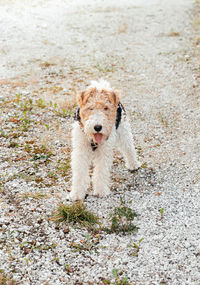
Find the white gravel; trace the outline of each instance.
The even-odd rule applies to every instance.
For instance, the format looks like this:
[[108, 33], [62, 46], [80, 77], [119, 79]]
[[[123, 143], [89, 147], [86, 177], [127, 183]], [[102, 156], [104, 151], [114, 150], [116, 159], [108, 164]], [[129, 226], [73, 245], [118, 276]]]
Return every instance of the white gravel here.
[[[199, 30], [199, 1], [185, 0], [172, 1], [148, 0], [105, 1], [101, 0], [57, 1], [9, 1], [0, 1], [0, 55], [1, 59], [0, 74], [0, 125], [0, 282], [3, 275], [19, 284], [49, 285], [60, 284], [106, 284], [101, 280], [106, 279], [115, 284], [115, 279], [112, 273], [113, 269], [119, 269], [121, 281], [126, 275], [130, 284], [141, 285], [200, 285], [200, 172], [199, 168], [200, 152], [200, 143], [199, 58], [200, 51]], [[125, 168], [118, 153], [116, 155], [112, 173], [113, 182], [111, 195], [104, 200], [89, 196], [86, 201], [87, 208], [98, 214], [105, 226], [113, 209], [120, 204], [120, 196], [138, 215], [134, 223], [139, 227], [138, 232], [130, 235], [100, 233], [98, 237], [92, 236], [86, 229], [64, 225], [57, 226], [49, 218], [60, 202], [65, 201], [66, 191], [70, 186], [70, 168], [63, 177], [61, 169], [64, 163], [68, 164], [70, 155], [70, 132], [74, 108], [73, 101], [75, 91], [81, 89], [91, 80], [103, 77], [123, 92], [122, 100], [130, 115], [136, 143], [141, 161], [148, 166], [131, 175]], [[89, 251], [74, 251], [73, 242], [80, 244], [83, 239], [91, 244], [97, 237], [100, 242]], [[137, 243], [142, 239], [137, 257], [129, 244]], [[47, 151], [37, 153], [36, 147], [40, 148], [45, 144]], [[70, 104], [70, 109], [62, 111]]]

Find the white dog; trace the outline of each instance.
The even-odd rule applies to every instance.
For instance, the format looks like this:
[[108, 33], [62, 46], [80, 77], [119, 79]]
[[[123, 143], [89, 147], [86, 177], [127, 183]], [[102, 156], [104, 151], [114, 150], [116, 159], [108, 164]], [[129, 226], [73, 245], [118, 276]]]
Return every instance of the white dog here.
[[132, 138], [131, 129], [124, 108], [120, 102], [118, 92], [112, 89], [107, 81], [101, 80], [98, 82], [92, 81], [90, 86], [85, 90], [79, 93], [77, 99], [79, 107], [78, 108], [75, 117], [76, 120], [73, 125], [72, 136], [72, 146], [73, 148], [71, 157], [72, 175], [72, 190], [70, 194], [71, 200], [83, 200], [90, 185], [90, 180], [89, 171], [92, 161], [94, 166], [92, 182], [93, 182], [94, 195], [101, 197], [104, 197], [109, 194], [110, 172], [113, 160], [113, 149], [116, 146], [124, 156], [127, 168], [131, 170], [137, 170], [141, 165], [139, 161], [138, 161]]

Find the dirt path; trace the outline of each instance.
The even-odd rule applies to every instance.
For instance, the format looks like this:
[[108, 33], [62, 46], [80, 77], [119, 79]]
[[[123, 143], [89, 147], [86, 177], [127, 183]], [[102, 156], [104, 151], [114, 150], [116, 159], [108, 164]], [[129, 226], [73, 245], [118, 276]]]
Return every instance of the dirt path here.
[[[185, 0], [147, 0], [105, 1], [101, 0], [73, 1], [0, 1], [0, 89], [1, 123], [0, 142], [0, 283], [13, 278], [19, 284], [123, 284], [122, 279], [128, 277], [128, 284], [145, 285], [149, 284], [192, 285], [200, 285], [200, 246], [200, 200], [199, 196], [200, 172], [199, 168], [200, 152], [200, 113], [199, 90], [200, 28], [199, 1]], [[66, 189], [70, 187], [70, 131], [75, 107], [74, 100], [76, 91], [82, 88], [92, 80], [102, 77], [107, 80], [122, 92], [122, 100], [130, 115], [135, 140], [143, 168], [135, 174], [128, 174], [118, 153], [116, 155], [112, 173], [113, 183], [111, 195], [105, 199], [87, 198], [86, 207], [98, 214], [106, 225], [110, 213], [120, 202], [121, 197], [127, 205], [137, 212], [138, 216], [135, 222], [139, 228], [138, 233], [129, 235], [100, 233], [96, 237], [84, 229], [62, 226], [57, 226], [48, 219], [58, 203], [64, 200]], [[85, 249], [73, 250], [74, 243], [85, 244]], [[138, 252], [132, 244], [141, 242]], [[118, 277], [112, 273], [112, 269], [118, 269]], [[87, 240], [93, 246], [91, 251]]]

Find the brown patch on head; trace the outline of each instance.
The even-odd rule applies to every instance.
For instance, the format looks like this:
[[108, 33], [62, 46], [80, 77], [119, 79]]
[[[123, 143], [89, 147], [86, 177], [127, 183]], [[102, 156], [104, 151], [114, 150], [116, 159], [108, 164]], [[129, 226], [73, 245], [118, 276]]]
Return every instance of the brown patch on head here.
[[120, 100], [119, 97], [119, 91], [115, 90], [116, 91], [112, 91], [104, 89], [101, 91], [99, 91], [95, 88], [90, 88], [86, 90], [80, 92], [77, 97], [77, 101], [80, 107], [80, 108], [88, 103], [97, 103], [95, 104], [102, 103], [107, 103], [108, 101], [116, 107], [117, 107], [118, 104]]

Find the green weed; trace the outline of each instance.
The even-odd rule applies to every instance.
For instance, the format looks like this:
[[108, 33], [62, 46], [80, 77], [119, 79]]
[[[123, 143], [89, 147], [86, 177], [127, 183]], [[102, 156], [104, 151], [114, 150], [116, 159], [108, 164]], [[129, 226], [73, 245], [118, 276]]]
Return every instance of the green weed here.
[[73, 271], [72, 267], [68, 264], [66, 264], [65, 267], [66, 272], [69, 276]]
[[43, 99], [39, 98], [36, 102], [36, 105], [40, 108], [45, 108], [46, 106], [46, 105]]
[[128, 277], [127, 276], [123, 277], [120, 276], [124, 273], [123, 272], [118, 270], [119, 269], [113, 269], [112, 271], [113, 277], [114, 275], [115, 280], [116, 281], [112, 282], [111, 281], [107, 279], [101, 278], [101, 282], [102, 281], [104, 285], [108, 284], [115, 285], [136, 285], [132, 283], [131, 284], [128, 280]]
[[161, 215], [160, 219], [163, 219], [164, 213], [164, 208], [161, 208], [159, 211]]
[[130, 247], [134, 250], [133, 253], [130, 254], [134, 256], [138, 256], [138, 255], [140, 248], [141, 242], [145, 239], [141, 238], [138, 243], [139, 244], [134, 243], [127, 246]]
[[112, 274], [113, 274], [115, 278], [115, 282], [112, 284], [117, 285], [130, 285], [132, 284], [128, 282], [128, 277], [126, 276], [127, 277], [122, 277], [121, 279], [120, 274], [120, 273], [118, 269], [114, 269], [112, 270]]
[[4, 130], [1, 130], [0, 133], [0, 137], [7, 138], [9, 137], [8, 134], [6, 134]]
[[50, 171], [47, 175], [48, 177], [54, 180], [57, 180], [58, 178], [57, 174], [53, 171]]
[[41, 162], [45, 162], [45, 163], [49, 161], [51, 156], [54, 154], [44, 145], [39, 145], [27, 143], [24, 147], [24, 150], [28, 153], [32, 155], [32, 159], [35, 161], [39, 160]]
[[19, 146], [19, 144], [15, 141], [10, 140], [10, 142], [8, 146], [10, 148], [15, 148]]
[[21, 121], [20, 128], [21, 131], [26, 132], [29, 130], [31, 123], [31, 121], [28, 116], [27, 111], [28, 110], [24, 110], [23, 113], [23, 117], [19, 120]]
[[[33, 101], [30, 97], [30, 99], [26, 100], [22, 102], [21, 101], [20, 108], [23, 112], [31, 111], [33, 108]], [[17, 102], [19, 102], [18, 99]]]
[[117, 207], [115, 207], [113, 213], [111, 213], [110, 218], [111, 225], [110, 228], [104, 228], [104, 230], [108, 233], [114, 233], [118, 234], [121, 233], [126, 234], [130, 234], [130, 233], [138, 230], [138, 229], [133, 223], [134, 218], [138, 215], [131, 209], [132, 208], [126, 206], [125, 203], [125, 202], [121, 197], [120, 202], [121, 200], [121, 206]]
[[21, 96], [23, 95], [19, 94], [16, 94], [16, 103], [20, 104], [19, 103], [21, 100]]
[[58, 246], [54, 243], [50, 244], [46, 244], [41, 246], [36, 246], [36, 242], [35, 240], [31, 241], [26, 241], [22, 243], [19, 244], [21, 252], [22, 250], [24, 254], [26, 254], [31, 253], [33, 250], [44, 251], [50, 250]]

